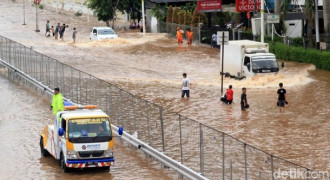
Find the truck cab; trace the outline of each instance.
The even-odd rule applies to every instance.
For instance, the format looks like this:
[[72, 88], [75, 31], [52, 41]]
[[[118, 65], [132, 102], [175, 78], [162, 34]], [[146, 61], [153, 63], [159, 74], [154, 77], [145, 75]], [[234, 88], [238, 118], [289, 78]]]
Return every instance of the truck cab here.
[[265, 73], [278, 72], [279, 70], [275, 55], [268, 53], [257, 53], [253, 54], [245, 54], [243, 61], [242, 75], [246, 77], [251, 77], [259, 73]]
[[56, 114], [55, 120], [53, 125], [49, 125], [45, 127], [41, 134], [40, 141], [40, 147], [42, 156], [52, 155], [56, 160], [59, 160], [59, 164], [65, 173], [71, 168], [82, 168], [101, 167], [109, 169], [114, 161], [113, 152], [114, 143], [113, 134], [111, 126], [111, 120], [109, 116], [95, 106], [66, 106], [64, 111], [61, 111]]

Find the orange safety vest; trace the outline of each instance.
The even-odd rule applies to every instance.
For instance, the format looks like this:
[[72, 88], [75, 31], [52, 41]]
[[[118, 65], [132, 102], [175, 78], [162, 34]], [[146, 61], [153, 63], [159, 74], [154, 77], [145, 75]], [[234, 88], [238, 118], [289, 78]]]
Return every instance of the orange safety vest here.
[[193, 37], [193, 32], [191, 30], [190, 32], [188, 31], [187, 30], [186, 35], [188, 39], [192, 39]]

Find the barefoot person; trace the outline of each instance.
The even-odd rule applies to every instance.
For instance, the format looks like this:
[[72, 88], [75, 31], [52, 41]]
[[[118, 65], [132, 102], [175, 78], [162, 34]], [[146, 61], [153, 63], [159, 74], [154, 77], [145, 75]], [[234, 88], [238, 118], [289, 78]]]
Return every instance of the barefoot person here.
[[187, 42], [188, 40], [187, 44], [190, 45], [192, 44], [193, 37], [193, 33], [189, 27], [186, 33], [187, 38]]
[[178, 44], [182, 44], [183, 42], [183, 37], [182, 36], [183, 32], [184, 31], [180, 30], [180, 27], [177, 27], [177, 31], [176, 35], [178, 43]]
[[249, 105], [247, 101], [246, 88], [244, 87], [242, 88], [241, 103], [241, 110], [244, 111], [249, 108]]
[[73, 37], [73, 44], [75, 44], [76, 37], [77, 31], [75, 27], [73, 29], [72, 39]]
[[229, 85], [229, 90], [228, 88], [226, 93], [227, 95], [226, 103], [230, 105], [231, 103], [232, 105], [233, 99], [233, 94], [232, 85]]
[[279, 88], [277, 92], [278, 96], [278, 98], [277, 107], [278, 105], [280, 109], [280, 113], [283, 113], [284, 111], [285, 104], [287, 104], [286, 99], [286, 89], [283, 88], [283, 83], [279, 83], [280, 90]]

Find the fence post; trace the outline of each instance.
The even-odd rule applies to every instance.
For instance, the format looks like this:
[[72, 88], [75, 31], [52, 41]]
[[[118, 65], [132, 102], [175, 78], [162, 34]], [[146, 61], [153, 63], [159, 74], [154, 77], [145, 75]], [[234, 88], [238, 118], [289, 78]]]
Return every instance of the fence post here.
[[232, 180], [232, 160], [230, 158], [230, 180]]
[[199, 123], [200, 137], [200, 170], [202, 175], [204, 175], [204, 149], [203, 145], [204, 147], [203, 138], [203, 134], [202, 125], [203, 124]]
[[273, 159], [273, 155], [271, 155], [271, 168], [272, 176], [272, 180], [274, 180], [274, 172]]
[[134, 123], [134, 132], [138, 131], [136, 129], [136, 110], [135, 109], [136, 99], [133, 99], [133, 109]]
[[81, 96], [82, 98], [82, 84], [81, 75], [81, 71], [79, 71], [79, 75], [78, 79], [79, 83], [79, 103], [82, 104], [82, 103], [81, 100], [82, 102]]
[[147, 110], [147, 119], [148, 133], [148, 144], [150, 145], [151, 144], [150, 137], [150, 111], [149, 106], [147, 101], [145, 101]]
[[245, 180], [247, 180], [248, 179], [247, 174], [247, 162], [246, 149], [246, 143], [244, 143], [244, 159], [245, 163], [244, 161], [245, 171]]
[[310, 176], [309, 169], [305, 169], [307, 170], [306, 176], [306, 180], [307, 180], [311, 179], [308, 177]]
[[119, 117], [121, 120], [121, 124], [124, 128], [125, 126], [124, 127], [123, 114], [122, 107], [123, 103], [122, 94], [122, 90], [118, 90], [120, 91], [120, 104], [119, 109], [120, 107], [119, 112], [120, 113]]
[[162, 107], [159, 107], [160, 117], [161, 127], [162, 139], [162, 143], [163, 153], [165, 153], [165, 145], [164, 132], [163, 117], [162, 111], [163, 113]]
[[181, 160], [182, 165], [183, 163], [183, 156], [182, 141], [182, 136], [181, 121], [181, 116], [179, 113], [179, 124], [180, 138], [180, 146]]
[[259, 170], [259, 180], [262, 180], [261, 172]]
[[222, 133], [222, 146], [223, 144], [222, 149], [222, 160], [223, 174], [223, 180], [225, 180], [225, 135], [226, 134]]

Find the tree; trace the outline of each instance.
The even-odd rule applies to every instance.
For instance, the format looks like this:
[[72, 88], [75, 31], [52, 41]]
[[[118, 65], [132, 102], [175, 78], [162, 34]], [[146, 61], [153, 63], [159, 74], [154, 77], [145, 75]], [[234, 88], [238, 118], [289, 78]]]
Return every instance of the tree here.
[[198, 26], [199, 23], [204, 23], [202, 24], [207, 25], [207, 19], [205, 14], [203, 13], [199, 13], [196, 7], [194, 11], [195, 12], [193, 12], [191, 24], [193, 26]]
[[153, 8], [151, 10], [151, 14], [157, 18], [157, 19], [162, 21], [164, 20], [166, 16], [164, 12], [166, 12], [168, 8], [166, 3], [163, 7], [161, 4], [155, 4]]
[[87, 0], [85, 3], [88, 7], [89, 8], [93, 10], [97, 13], [98, 20], [106, 22], [107, 26], [110, 27], [110, 21], [113, 21], [112, 27], [114, 27], [114, 19], [115, 19], [118, 2], [120, 0]]
[[173, 9], [174, 8], [170, 5], [167, 12], [166, 21], [167, 23], [171, 23], [172, 21]]
[[135, 19], [136, 12], [139, 12], [141, 8], [141, 0], [119, 0], [118, 4], [118, 8], [117, 9], [122, 12], [125, 13], [126, 13], [130, 15], [132, 19]]
[[183, 24], [186, 25], [191, 25], [191, 22], [192, 16], [191, 12], [185, 12], [184, 15], [184, 20]]
[[186, 12], [182, 10], [180, 10], [178, 14], [178, 24], [179, 24], [183, 25], [184, 23], [184, 17]]
[[178, 18], [179, 8], [177, 7], [175, 7], [173, 12], [172, 19], [172, 23], [178, 24]]

